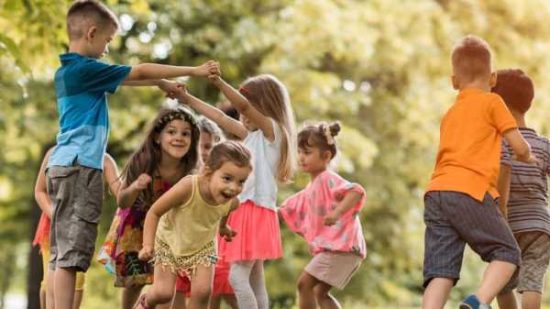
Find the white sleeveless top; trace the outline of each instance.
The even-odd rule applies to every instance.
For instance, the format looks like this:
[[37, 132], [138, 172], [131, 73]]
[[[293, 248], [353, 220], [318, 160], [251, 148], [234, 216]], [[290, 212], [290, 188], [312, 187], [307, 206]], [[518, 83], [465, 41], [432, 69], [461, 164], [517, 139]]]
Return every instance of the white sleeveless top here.
[[259, 206], [273, 210], [276, 210], [276, 200], [278, 191], [276, 177], [278, 164], [280, 156], [282, 137], [282, 133], [279, 127], [271, 117], [270, 119], [273, 126], [274, 138], [272, 143], [265, 137], [260, 129], [248, 133], [243, 142], [246, 147], [251, 151], [252, 157], [253, 170], [244, 185], [243, 192], [238, 196], [240, 203], [250, 200]]

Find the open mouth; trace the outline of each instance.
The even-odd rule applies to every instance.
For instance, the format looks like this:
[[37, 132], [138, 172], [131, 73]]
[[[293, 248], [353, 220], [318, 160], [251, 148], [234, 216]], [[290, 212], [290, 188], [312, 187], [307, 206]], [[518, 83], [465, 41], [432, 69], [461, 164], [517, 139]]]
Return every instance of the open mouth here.
[[234, 197], [234, 194], [233, 194], [229, 192], [223, 191], [220, 193], [222, 194], [220, 195], [226, 199], [230, 199]]

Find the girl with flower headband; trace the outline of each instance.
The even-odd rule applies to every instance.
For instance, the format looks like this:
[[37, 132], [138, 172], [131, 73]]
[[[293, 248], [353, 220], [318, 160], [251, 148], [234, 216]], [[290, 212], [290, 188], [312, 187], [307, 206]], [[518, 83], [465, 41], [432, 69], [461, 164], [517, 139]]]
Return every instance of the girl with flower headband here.
[[264, 261], [282, 258], [282, 248], [279, 223], [276, 210], [277, 182], [287, 182], [293, 177], [295, 161], [295, 137], [294, 118], [287, 89], [278, 79], [271, 75], [260, 75], [248, 79], [243, 83], [238, 91], [224, 81], [217, 75], [210, 75], [209, 79], [224, 95], [240, 114], [240, 121], [235, 120], [225, 114], [220, 110], [200, 100], [186, 92], [184, 87], [175, 97], [215, 122], [224, 130], [240, 138], [253, 155], [253, 171], [239, 197], [241, 205], [229, 218], [228, 224], [238, 233], [231, 242], [221, 241], [220, 249], [230, 266], [229, 280], [237, 298], [239, 308], [268, 308], [268, 297], [265, 285], [263, 266]]
[[284, 201], [280, 209], [280, 214], [291, 230], [303, 237], [308, 243], [313, 258], [299, 277], [298, 284], [299, 304], [300, 308], [316, 308], [317, 304], [321, 308], [342, 308], [337, 300], [330, 294], [330, 290], [334, 287], [341, 289], [345, 287], [366, 256], [366, 245], [358, 215], [365, 198], [365, 191], [360, 185], [351, 183], [344, 179], [335, 172], [327, 170], [329, 164], [336, 154], [337, 150], [334, 138], [340, 130], [340, 125], [336, 123], [322, 123], [306, 126], [298, 135], [298, 156], [299, 168], [304, 172], [310, 174], [311, 180], [307, 187]]
[[132, 308], [136, 301], [144, 285], [153, 283], [153, 268], [149, 262], [138, 260], [138, 254], [142, 247], [143, 232], [145, 216], [152, 204], [175, 183], [185, 176], [191, 174], [196, 168], [199, 156], [198, 152], [199, 130], [196, 120], [190, 111], [182, 106], [161, 108], [143, 142], [130, 158], [122, 173], [122, 186], [117, 201], [119, 207], [114, 218], [109, 232], [99, 255], [99, 261], [116, 275], [115, 286], [123, 288], [122, 299], [122, 309]]

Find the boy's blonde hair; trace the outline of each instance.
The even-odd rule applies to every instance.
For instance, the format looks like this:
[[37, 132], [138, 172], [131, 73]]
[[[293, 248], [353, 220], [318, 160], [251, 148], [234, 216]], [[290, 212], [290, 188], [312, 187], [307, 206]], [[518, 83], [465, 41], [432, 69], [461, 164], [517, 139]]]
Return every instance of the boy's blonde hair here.
[[291, 108], [289, 95], [286, 88], [276, 77], [266, 74], [261, 75], [249, 78], [241, 85], [240, 91], [259, 112], [275, 121], [283, 133], [281, 147], [280, 159], [277, 168], [277, 180], [281, 182], [289, 182], [293, 176], [296, 167], [295, 152], [296, 147], [295, 126], [295, 120], [293, 112]]
[[116, 16], [108, 7], [96, 0], [78, 0], [73, 3], [69, 9], [67, 15], [67, 28], [69, 40], [77, 40], [86, 34], [87, 29], [92, 26], [95, 26], [99, 29], [103, 29], [108, 25], [113, 27], [118, 30], [119, 28], [119, 23]]
[[484, 40], [476, 36], [468, 35], [460, 40], [454, 47], [451, 55], [454, 76], [462, 83], [472, 82], [481, 78], [490, 77], [492, 70], [491, 57], [491, 51], [488, 43]]

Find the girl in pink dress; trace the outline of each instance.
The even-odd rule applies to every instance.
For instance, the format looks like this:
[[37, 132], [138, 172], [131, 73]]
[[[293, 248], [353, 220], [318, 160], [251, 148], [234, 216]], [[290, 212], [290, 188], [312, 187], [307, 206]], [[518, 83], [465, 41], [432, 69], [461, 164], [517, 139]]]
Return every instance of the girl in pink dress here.
[[298, 135], [298, 155], [299, 169], [311, 175], [311, 181], [306, 188], [287, 199], [280, 208], [280, 213], [290, 229], [301, 236], [307, 241], [311, 253], [313, 257], [300, 276], [298, 283], [299, 305], [301, 309], [310, 308], [316, 308], [316, 303], [321, 308], [341, 308], [340, 303], [329, 293], [333, 286], [343, 290], [366, 256], [366, 246], [359, 217], [359, 213], [365, 199], [364, 189], [358, 184], [351, 183], [327, 168], [337, 151], [334, 138], [340, 130], [340, 125], [336, 123], [322, 124], [306, 126]]

